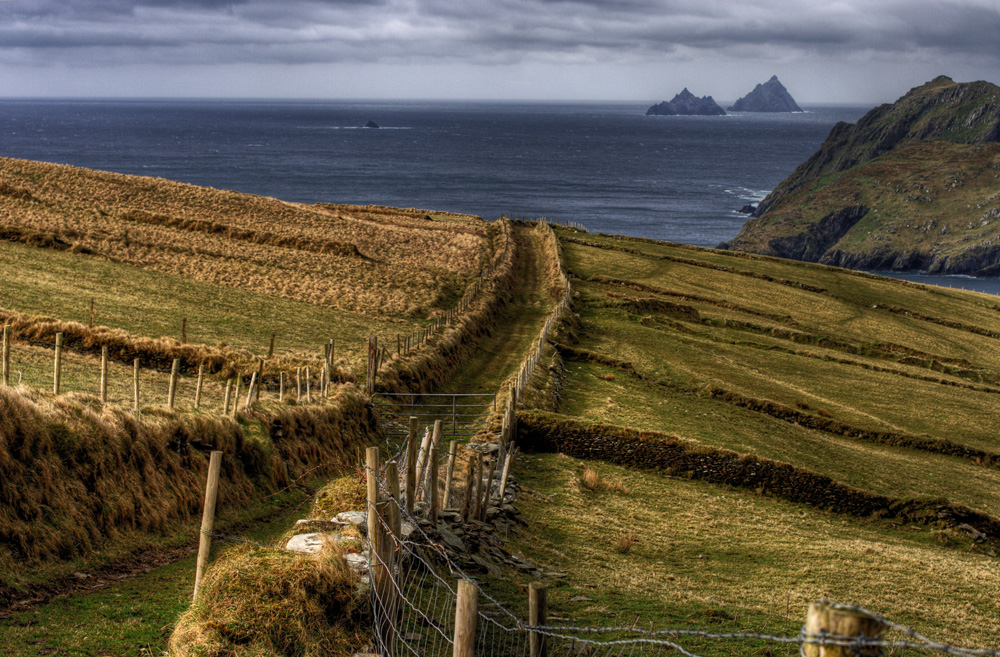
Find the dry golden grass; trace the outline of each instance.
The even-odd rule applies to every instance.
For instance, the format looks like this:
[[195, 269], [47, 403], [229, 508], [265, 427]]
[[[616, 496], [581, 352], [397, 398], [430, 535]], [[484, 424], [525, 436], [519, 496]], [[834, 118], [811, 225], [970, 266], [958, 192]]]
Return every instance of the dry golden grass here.
[[242, 657], [280, 655], [347, 657], [359, 651], [368, 640], [362, 630], [368, 609], [367, 598], [355, 589], [356, 577], [348, 569], [337, 547], [329, 546], [316, 555], [306, 556], [248, 545], [228, 551], [209, 571], [198, 598], [189, 610], [182, 615], [170, 640], [167, 654], [173, 657]]
[[610, 480], [601, 477], [595, 469], [587, 465], [580, 474], [578, 480], [581, 487], [592, 492], [605, 492], [612, 491], [622, 493], [627, 493], [628, 491], [624, 484], [619, 479]]
[[[740, 490], [690, 480], [628, 470], [598, 462], [586, 462], [604, 477], [628, 477], [632, 494], [595, 497], [573, 485], [581, 462], [561, 455], [526, 456], [518, 474], [521, 484], [540, 494], [522, 496], [519, 505], [532, 525], [511, 546], [546, 568], [569, 573], [548, 592], [549, 613], [570, 619], [568, 624], [605, 626], [637, 623], [645, 627], [719, 627], [711, 619], [723, 610], [734, 620], [726, 629], [795, 635], [801, 626], [809, 602], [823, 597], [862, 605], [939, 639], [991, 649], [1000, 631], [1000, 617], [994, 602], [1000, 591], [996, 560], [982, 554], [962, 531], [919, 529], [845, 517]], [[707, 644], [699, 655], [753, 654], [742, 644]], [[626, 554], [614, 549], [614, 543], [631, 532], [638, 536]]]
[[140, 267], [199, 280], [374, 315], [423, 316], [446, 307], [457, 298], [488, 257], [488, 226], [475, 218], [450, 215], [436, 221], [423, 211], [346, 206], [305, 206], [272, 199], [166, 181], [4, 158], [0, 163], [0, 238], [99, 256]]

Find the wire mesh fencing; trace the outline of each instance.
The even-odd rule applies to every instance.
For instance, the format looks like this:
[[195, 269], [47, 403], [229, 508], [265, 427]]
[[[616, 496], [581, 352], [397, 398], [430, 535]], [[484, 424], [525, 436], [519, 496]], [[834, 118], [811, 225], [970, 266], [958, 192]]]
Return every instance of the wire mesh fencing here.
[[[807, 657], [840, 657], [939, 653], [964, 657], [1000, 657], [997, 647], [963, 647], [936, 640], [861, 607], [822, 601], [810, 605], [809, 614], [799, 633], [785, 636], [760, 632], [726, 632], [684, 627], [662, 629], [549, 623], [546, 617], [546, 588], [538, 582], [530, 586], [527, 607], [514, 610], [489, 593], [434, 536], [426, 504], [413, 513], [408, 510], [397, 461], [383, 466], [370, 460], [366, 469], [369, 489], [367, 551], [373, 619], [373, 652], [381, 656], [462, 657], [477, 655], [492, 657], [651, 657], [680, 654], [689, 657], [724, 654], [803, 655]], [[501, 502], [493, 495], [487, 494], [487, 505]], [[396, 455], [406, 460], [405, 451]]]

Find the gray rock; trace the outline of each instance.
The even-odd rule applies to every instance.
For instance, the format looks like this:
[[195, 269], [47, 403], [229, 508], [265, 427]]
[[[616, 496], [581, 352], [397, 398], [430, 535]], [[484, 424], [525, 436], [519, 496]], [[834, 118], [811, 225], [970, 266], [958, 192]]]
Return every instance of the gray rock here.
[[286, 550], [303, 554], [314, 554], [320, 552], [328, 542], [342, 544], [359, 541], [354, 537], [349, 537], [331, 533], [314, 532], [314, 533], [297, 534], [290, 539], [286, 545]]
[[450, 548], [458, 552], [464, 553], [466, 550], [466, 544], [460, 539], [443, 523], [439, 523], [437, 529], [443, 543]]
[[337, 514], [336, 521], [343, 523], [348, 523], [357, 526], [363, 530], [367, 528], [367, 513], [362, 511], [346, 511]]
[[343, 555], [343, 557], [348, 566], [354, 571], [362, 574], [368, 572], [368, 559], [364, 554], [358, 553], [348, 553]]

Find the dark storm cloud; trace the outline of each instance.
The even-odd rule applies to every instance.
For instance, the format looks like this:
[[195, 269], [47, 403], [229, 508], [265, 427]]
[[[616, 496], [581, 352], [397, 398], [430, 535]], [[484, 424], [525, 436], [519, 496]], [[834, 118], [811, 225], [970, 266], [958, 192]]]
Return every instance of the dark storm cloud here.
[[1000, 10], [994, 0], [849, 0], [816, 2], [778, 0], [410, 0], [70, 0], [0, 0], [0, 55], [5, 61], [104, 65], [133, 62], [136, 57], [154, 57], [162, 63], [301, 63], [359, 61], [397, 63], [436, 61], [474, 63], [561, 60], [649, 61], [681, 50], [692, 56], [739, 56], [767, 52], [786, 56], [859, 53], [956, 53], [1000, 58], [995, 36], [1000, 33]]

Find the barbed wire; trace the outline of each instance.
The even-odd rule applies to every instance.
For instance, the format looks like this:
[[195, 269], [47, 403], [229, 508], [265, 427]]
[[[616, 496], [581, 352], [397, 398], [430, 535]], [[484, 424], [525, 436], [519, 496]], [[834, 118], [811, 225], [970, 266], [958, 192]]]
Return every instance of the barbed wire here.
[[[807, 645], [849, 647], [857, 654], [866, 649], [912, 650], [953, 655], [957, 657], [1000, 657], [1000, 649], [963, 647], [933, 640], [911, 628], [890, 620], [861, 606], [829, 603], [833, 609], [861, 614], [888, 629], [902, 634], [906, 639], [840, 635], [823, 632], [811, 634], [804, 625], [798, 635], [788, 636], [749, 631], [725, 632], [692, 628], [647, 629], [634, 626], [615, 626], [531, 625], [491, 595], [475, 578], [470, 576], [423, 528], [419, 520], [406, 511], [406, 507], [391, 495], [382, 477], [378, 475], [376, 482], [380, 493], [400, 518], [413, 526], [411, 538], [396, 536], [386, 520], [379, 514], [378, 523], [398, 552], [405, 552], [412, 561], [419, 563], [423, 575], [418, 586], [400, 585], [396, 576], [390, 577], [394, 591], [412, 611], [409, 620], [401, 619], [393, 625], [395, 637], [403, 636], [402, 644], [414, 655], [435, 655], [436, 651], [419, 650], [404, 640], [406, 636], [417, 636], [406, 623], [421, 617], [425, 623], [440, 616], [441, 598], [433, 598], [434, 609], [429, 613], [417, 609], [421, 604], [420, 596], [412, 593], [426, 588], [426, 579], [431, 578], [448, 591], [449, 604], [454, 604], [457, 592], [433, 563], [422, 555], [422, 549], [430, 549], [446, 570], [448, 576], [471, 582], [483, 602], [477, 614], [481, 622], [477, 640], [478, 654], [511, 657], [522, 657], [528, 654], [527, 638], [530, 634], [565, 643], [562, 647], [569, 654], [585, 654], [591, 657], [639, 652], [644, 656], [646, 650], [667, 651], [690, 657], [700, 656], [680, 643], [680, 638], [725, 641], [761, 641], [779, 645], [798, 646], [802, 656]], [[373, 598], [373, 605], [389, 601]], [[489, 607], [493, 613], [484, 613], [483, 607]], [[604, 635], [610, 638], [598, 638], [591, 635]], [[448, 633], [437, 628], [442, 637]]]

